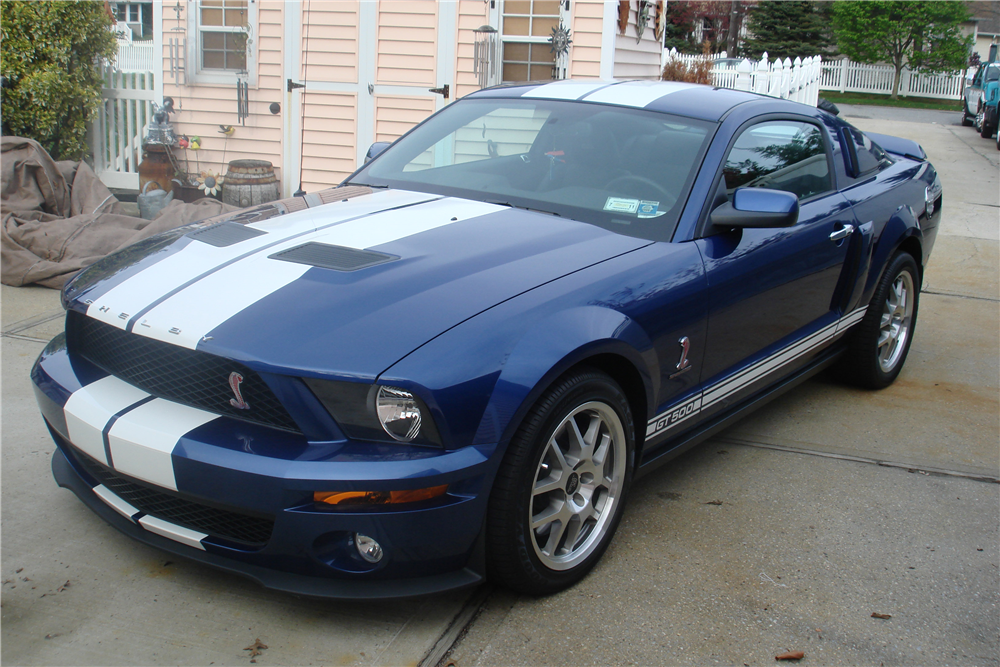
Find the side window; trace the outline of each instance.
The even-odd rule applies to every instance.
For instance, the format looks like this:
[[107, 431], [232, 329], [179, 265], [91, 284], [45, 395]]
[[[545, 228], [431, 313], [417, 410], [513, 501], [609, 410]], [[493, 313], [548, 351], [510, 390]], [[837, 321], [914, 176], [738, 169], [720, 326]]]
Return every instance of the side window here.
[[857, 156], [858, 168], [858, 177], [864, 176], [882, 167], [892, 163], [891, 159], [883, 149], [873, 142], [865, 135], [854, 127], [847, 127], [846, 133], [853, 146], [853, 153]]
[[804, 199], [833, 189], [827, 156], [821, 130], [810, 123], [783, 120], [760, 123], [744, 130], [732, 148], [723, 169], [727, 191], [731, 192], [738, 187], [762, 187], [790, 192]]
[[995, 81], [1000, 79], [1000, 67], [991, 67], [986, 71], [985, 78], [985, 82]]

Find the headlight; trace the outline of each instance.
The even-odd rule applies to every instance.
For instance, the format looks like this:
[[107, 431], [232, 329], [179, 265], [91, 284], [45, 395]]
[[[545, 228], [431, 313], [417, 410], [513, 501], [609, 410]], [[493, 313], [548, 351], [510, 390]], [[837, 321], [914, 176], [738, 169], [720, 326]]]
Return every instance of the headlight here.
[[346, 435], [351, 439], [423, 445], [441, 446], [440, 436], [426, 405], [416, 394], [399, 387], [303, 378], [306, 384], [323, 404]]
[[376, 412], [382, 427], [387, 434], [394, 439], [401, 442], [412, 442], [420, 433], [422, 422], [422, 414], [414, 396], [409, 392], [395, 387], [381, 386], [378, 391], [376, 399]]

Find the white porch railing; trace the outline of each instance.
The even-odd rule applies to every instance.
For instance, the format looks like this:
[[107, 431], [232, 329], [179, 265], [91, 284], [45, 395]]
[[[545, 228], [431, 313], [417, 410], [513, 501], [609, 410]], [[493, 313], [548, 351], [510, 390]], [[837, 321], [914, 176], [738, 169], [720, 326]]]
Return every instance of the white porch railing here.
[[[870, 65], [853, 62], [848, 59], [824, 62], [821, 89], [842, 92], [854, 92], [884, 94], [891, 94], [895, 69], [890, 65]], [[960, 99], [964, 88], [964, 78], [961, 72], [941, 73], [918, 73], [904, 68], [901, 73], [899, 92], [900, 97], [909, 95], [945, 99]]]
[[154, 72], [154, 48], [152, 42], [126, 42], [119, 39], [118, 50], [115, 65], [118, 70], [124, 72]]
[[[822, 60], [820, 56], [809, 57], [804, 60], [797, 58], [793, 61], [789, 59], [770, 61], [766, 52], [760, 61], [743, 60], [736, 67], [719, 65], [718, 60], [726, 58], [726, 52], [712, 57], [717, 63], [711, 70], [713, 86], [749, 91], [799, 102], [815, 106], [818, 100], [822, 70]], [[689, 64], [703, 57], [679, 54], [672, 48], [663, 58], [664, 64], [673, 57]]]
[[91, 126], [90, 134], [95, 172], [107, 186], [116, 188], [137, 189], [139, 184], [138, 165], [142, 158], [142, 141], [152, 116], [152, 103], [155, 99], [153, 72], [123, 72], [109, 64], [103, 69], [104, 85], [102, 92], [103, 102]]

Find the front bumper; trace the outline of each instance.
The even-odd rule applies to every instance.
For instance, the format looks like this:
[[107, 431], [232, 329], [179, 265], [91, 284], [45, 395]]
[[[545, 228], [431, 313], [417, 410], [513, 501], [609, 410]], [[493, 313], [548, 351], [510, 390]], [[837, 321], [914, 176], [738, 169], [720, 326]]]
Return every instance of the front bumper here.
[[[58, 447], [51, 462], [57, 484], [69, 489], [104, 520], [131, 537], [174, 554], [248, 577], [269, 588], [315, 597], [360, 599], [414, 596], [475, 585], [485, 578], [482, 530], [492, 476], [494, 448], [471, 447], [451, 451], [345, 441], [313, 443], [300, 436], [215, 415], [179, 436], [173, 445], [164, 447], [154, 423], [143, 424], [140, 416], [154, 409], [173, 410], [174, 422], [194, 410], [155, 397], [141, 400], [138, 408], [102, 413], [100, 386], [123, 394], [133, 390], [89, 364], [68, 354], [60, 336], [44, 350], [31, 373], [40, 409]], [[312, 502], [314, 491], [382, 491], [426, 488], [448, 484], [445, 496], [407, 505], [339, 509]], [[375, 538], [385, 554], [376, 565], [362, 560], [353, 544], [355, 532]]]

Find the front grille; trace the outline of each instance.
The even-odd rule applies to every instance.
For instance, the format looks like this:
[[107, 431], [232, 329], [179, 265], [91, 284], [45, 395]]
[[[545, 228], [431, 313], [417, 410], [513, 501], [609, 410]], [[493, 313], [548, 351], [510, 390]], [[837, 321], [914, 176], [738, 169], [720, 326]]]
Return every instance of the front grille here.
[[[290, 415], [261, 377], [254, 371], [236, 361], [129, 333], [72, 310], [67, 319], [67, 342], [70, 352], [81, 356], [111, 374], [153, 395], [214, 413], [298, 433], [299, 429]], [[240, 373], [243, 379], [239, 387], [240, 394], [249, 407], [244, 410], [234, 406], [235, 395], [229, 383], [230, 374]]]
[[150, 486], [121, 477], [116, 472], [74, 448], [72, 453], [89, 474], [111, 491], [144, 513], [196, 531], [219, 537], [256, 549], [263, 548], [270, 540], [274, 524], [273, 519], [258, 518], [231, 511], [222, 510], [178, 497]]

